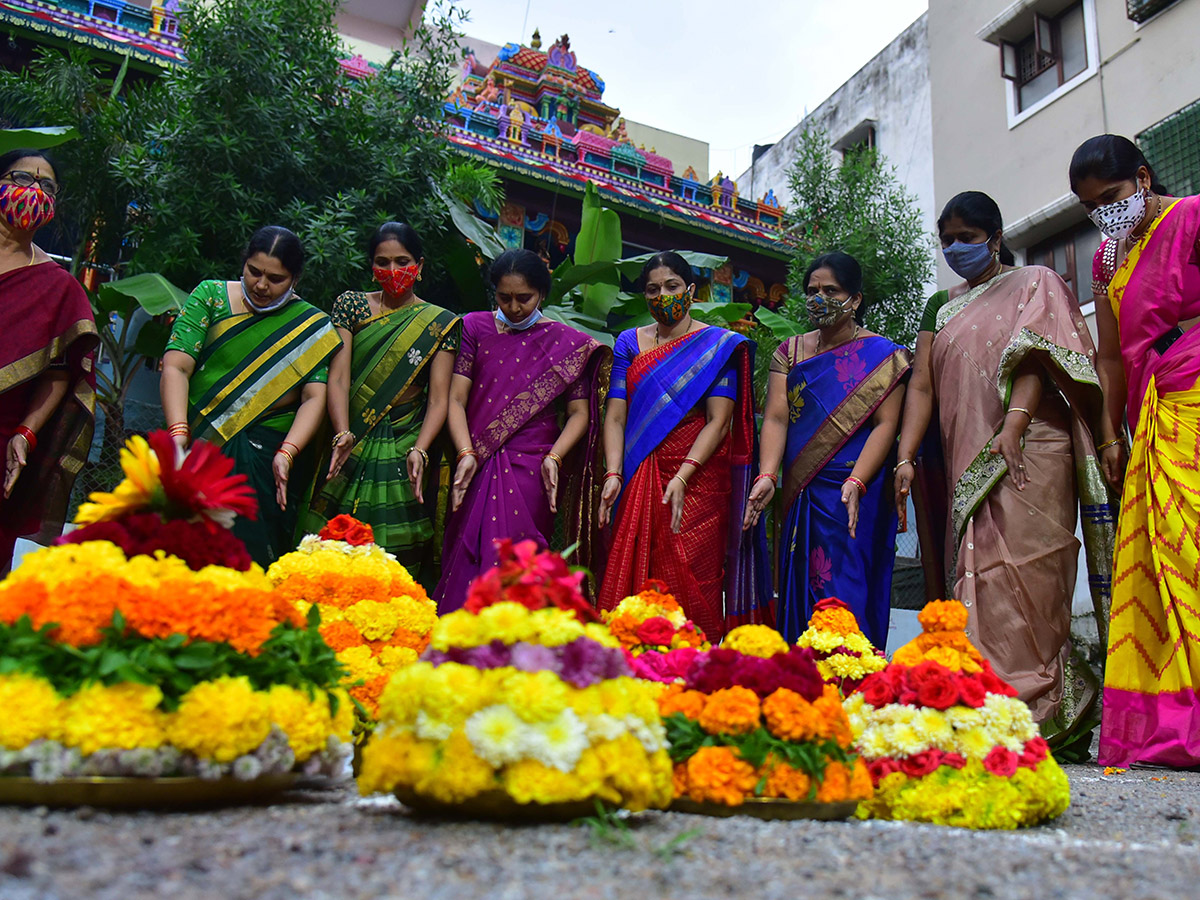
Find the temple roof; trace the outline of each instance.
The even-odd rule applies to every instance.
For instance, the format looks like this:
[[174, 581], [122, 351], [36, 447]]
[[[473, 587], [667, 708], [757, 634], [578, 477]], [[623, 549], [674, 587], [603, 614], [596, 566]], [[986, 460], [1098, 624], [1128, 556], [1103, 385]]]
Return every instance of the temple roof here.
[[[165, 67], [186, 62], [178, 35], [155, 30], [156, 26], [175, 21], [176, 2], [170, 0], [162, 7], [152, 9], [119, 0], [108, 2], [101, 0], [92, 7], [83, 0], [74, 3], [64, 0], [0, 0], [0, 22], [14, 27], [16, 32], [25, 31], [35, 40], [57, 40], [82, 44], [121, 56], [128, 55], [135, 61]], [[98, 8], [99, 15], [89, 14], [82, 10]], [[115, 20], [104, 17], [111, 14]]]

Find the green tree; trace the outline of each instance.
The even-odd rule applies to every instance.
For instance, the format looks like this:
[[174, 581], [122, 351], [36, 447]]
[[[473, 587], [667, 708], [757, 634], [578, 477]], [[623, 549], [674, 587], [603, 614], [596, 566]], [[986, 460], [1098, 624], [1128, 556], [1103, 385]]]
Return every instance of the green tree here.
[[864, 278], [863, 292], [868, 308], [866, 320], [867, 327], [898, 342], [912, 346], [925, 300], [925, 286], [933, 274], [933, 241], [923, 226], [916, 198], [899, 180], [895, 171], [877, 151], [863, 147], [847, 152], [840, 166], [835, 162], [827, 134], [812, 128], [801, 136], [798, 153], [788, 175], [792, 198], [787, 212], [798, 224], [793, 233], [799, 241], [788, 278], [791, 298], [785, 310], [789, 318], [804, 318], [802, 277], [810, 261], [823, 252], [839, 249], [855, 257], [862, 266]]

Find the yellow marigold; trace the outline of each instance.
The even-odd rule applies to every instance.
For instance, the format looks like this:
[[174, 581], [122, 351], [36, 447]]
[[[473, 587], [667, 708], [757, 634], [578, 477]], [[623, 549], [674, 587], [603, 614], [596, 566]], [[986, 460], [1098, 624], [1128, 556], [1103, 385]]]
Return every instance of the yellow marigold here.
[[609, 647], [616, 647], [620, 646], [620, 642], [614, 635], [605, 625], [598, 623], [588, 623], [584, 625], [584, 636], [599, 643], [604, 646]]
[[380, 699], [379, 720], [391, 726], [410, 726], [415, 723], [417, 715], [421, 708], [422, 694], [433, 670], [432, 664], [425, 662], [418, 662], [395, 671]]
[[[422, 708], [429, 717], [452, 728], [460, 727], [470, 715], [493, 702], [497, 691], [495, 675], [488, 679], [482, 671], [469, 666], [452, 663], [445, 663], [435, 668], [422, 664], [400, 670], [400, 675], [419, 668], [418, 680], [406, 682], [416, 685]], [[491, 671], [509, 673], [515, 670], [506, 669]]]
[[0, 748], [19, 749], [36, 740], [58, 738], [63, 714], [64, 702], [49, 682], [42, 678], [24, 673], [0, 674], [0, 709], [3, 713], [0, 717]]
[[688, 797], [698, 802], [712, 801], [732, 806], [740, 805], [756, 785], [758, 776], [754, 768], [739, 758], [731, 747], [703, 747], [687, 760]]
[[752, 690], [739, 686], [735, 686], [716, 691], [708, 697], [697, 721], [703, 729], [711, 734], [742, 734], [755, 730], [761, 723], [761, 712], [759, 698]]
[[408, 594], [404, 594], [396, 596], [392, 604], [397, 613], [398, 618], [397, 627], [405, 629], [415, 634], [427, 635], [437, 622], [437, 613], [436, 604], [422, 593], [421, 597]]
[[526, 804], [530, 803], [547, 804], [585, 799], [588, 795], [581, 780], [574, 773], [566, 773], [533, 759], [525, 759], [509, 765], [503, 770], [502, 777], [504, 788], [518, 803]]
[[379, 659], [384, 668], [394, 673], [403, 666], [411, 665], [417, 661], [418, 655], [415, 649], [404, 646], [384, 646], [380, 652]]
[[270, 703], [267, 693], [254, 691], [247, 677], [224, 677], [198, 684], [185, 694], [178, 709], [170, 718], [167, 728], [168, 741], [181, 750], [194, 753], [201, 758], [226, 763], [254, 750], [266, 739], [271, 727]]
[[668, 686], [659, 696], [659, 709], [662, 717], [666, 717], [679, 712], [691, 720], [699, 719], [705, 707], [707, 697], [699, 691], [691, 690], [685, 690], [682, 685], [673, 684]]
[[728, 633], [722, 643], [722, 648], [731, 649], [744, 654], [764, 658], [769, 658], [780, 653], [786, 653], [788, 649], [787, 643], [779, 633], [768, 626], [751, 624], [737, 627]]
[[398, 624], [399, 618], [398, 612], [392, 603], [369, 600], [363, 600], [345, 608], [345, 619], [355, 626], [367, 640], [385, 640], [391, 637]]
[[563, 646], [585, 635], [585, 628], [575, 615], [564, 610], [546, 609], [531, 615], [536, 631], [527, 638], [545, 646]]
[[64, 703], [62, 735], [65, 745], [77, 747], [85, 755], [104, 749], [158, 748], [164, 741], [167, 716], [158, 708], [163, 696], [158, 687], [127, 682], [107, 687], [99, 684], [87, 685]]
[[547, 722], [557, 717], [568, 705], [569, 687], [556, 675], [548, 670], [530, 673], [514, 672], [505, 682], [505, 697], [508, 704], [521, 719], [527, 722]]
[[352, 683], [360, 680], [366, 682], [371, 680], [385, 673], [378, 659], [372, 655], [370, 648], [364, 645], [360, 645], [342, 650], [336, 656], [348, 669], [347, 681]]
[[926, 633], [964, 631], [968, 621], [968, 611], [962, 603], [954, 599], [930, 601], [917, 616]]
[[797, 742], [811, 740], [822, 731], [821, 713], [816, 707], [797, 692], [784, 688], [779, 688], [762, 701], [762, 709], [769, 732], [780, 739]]
[[346, 691], [338, 691], [338, 714], [331, 715], [329, 697], [321, 690], [310, 697], [307, 691], [284, 685], [273, 685], [268, 693], [270, 718], [287, 736], [297, 762], [302, 762], [325, 747], [328, 737], [333, 734], [344, 740], [349, 740], [353, 722], [353, 707]]
[[763, 768], [758, 774], [759, 780], [764, 780], [763, 795], [769, 797], [784, 798], [794, 801], [804, 801], [809, 799], [813, 784], [811, 778], [804, 772], [772, 757], [768, 758]]
[[507, 644], [529, 639], [536, 634], [537, 624], [530, 610], [518, 603], [511, 601], [503, 601], [484, 608], [478, 615], [479, 625], [478, 645], [489, 643], [493, 640], [499, 640]]
[[437, 621], [430, 636], [430, 646], [444, 652], [453, 647], [473, 647], [481, 644], [480, 634], [484, 629], [479, 617], [464, 610], [460, 610], [440, 617]]
[[362, 765], [358, 779], [359, 793], [365, 796], [378, 791], [392, 791], [398, 786], [411, 786], [428, 771], [432, 768], [435, 750], [433, 744], [419, 740], [409, 731], [376, 732], [367, 741], [362, 752]]
[[449, 804], [460, 803], [495, 787], [496, 777], [493, 767], [475, 754], [461, 727], [454, 731], [448, 739], [439, 745], [434, 757], [434, 765], [416, 779], [414, 787], [417, 792]]
[[816, 801], [823, 803], [829, 803], [840, 802], [848, 799], [850, 792], [850, 774], [842, 763], [830, 759], [826, 765], [823, 777], [817, 788]]

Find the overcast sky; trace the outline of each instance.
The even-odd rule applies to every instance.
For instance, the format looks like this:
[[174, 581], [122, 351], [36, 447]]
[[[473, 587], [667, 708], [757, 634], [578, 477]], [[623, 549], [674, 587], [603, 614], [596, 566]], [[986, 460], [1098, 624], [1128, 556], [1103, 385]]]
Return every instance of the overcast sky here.
[[527, 45], [535, 27], [540, 29], [544, 50], [562, 33], [568, 33], [579, 63], [597, 73], [606, 83], [604, 100], [632, 120], [704, 140], [710, 144], [710, 167], [735, 177], [748, 167], [753, 145], [771, 143], [782, 136], [926, 10], [927, 0], [568, 0], [462, 0], [471, 17], [463, 29], [469, 34], [500, 45], [518, 41]]

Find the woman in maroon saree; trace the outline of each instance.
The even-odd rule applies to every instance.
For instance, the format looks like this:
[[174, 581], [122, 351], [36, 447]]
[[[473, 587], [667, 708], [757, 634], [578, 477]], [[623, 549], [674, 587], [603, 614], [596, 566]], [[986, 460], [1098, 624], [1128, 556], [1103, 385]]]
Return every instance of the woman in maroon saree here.
[[94, 353], [99, 341], [87, 295], [75, 279], [32, 242], [34, 233], [53, 217], [57, 185], [53, 166], [42, 151], [17, 149], [0, 157], [0, 304], [0, 450], [5, 460], [4, 490], [0, 500], [0, 572], [8, 573], [17, 537], [32, 535], [44, 542], [61, 533], [73, 481], [87, 457], [94, 426]]
[[[578, 543], [579, 563], [590, 567], [595, 546], [592, 489], [595, 473], [601, 381], [607, 378], [611, 357], [609, 349], [571, 327], [544, 318], [539, 307], [551, 288], [550, 273], [541, 259], [528, 250], [509, 250], [497, 257], [490, 270], [498, 307], [495, 313], [477, 312], [465, 315], [452, 381], [447, 423], [458, 454], [442, 555], [442, 576], [433, 594], [442, 615], [463, 605], [470, 580], [496, 563], [496, 539], [531, 540], [548, 547], [559, 507], [569, 514], [568, 543]], [[566, 401], [566, 423], [559, 425], [559, 401]]]

